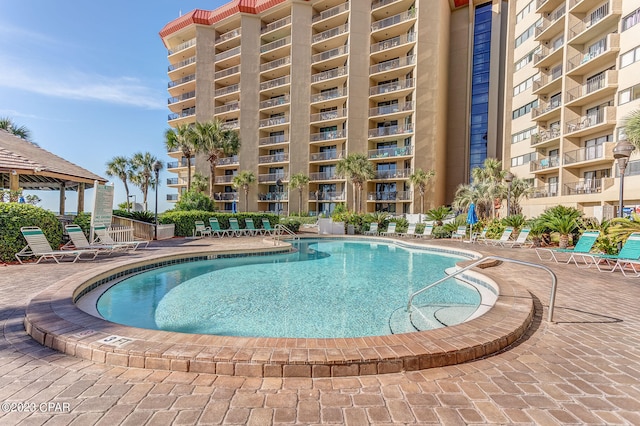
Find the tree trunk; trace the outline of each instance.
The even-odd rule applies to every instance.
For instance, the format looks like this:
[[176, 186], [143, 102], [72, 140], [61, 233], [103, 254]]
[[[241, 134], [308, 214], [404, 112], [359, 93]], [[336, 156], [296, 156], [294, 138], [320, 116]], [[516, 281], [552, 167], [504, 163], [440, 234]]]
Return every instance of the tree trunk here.
[[210, 162], [210, 169], [209, 190], [209, 196], [213, 201], [214, 199], [214, 184], [215, 166], [214, 161]]
[[299, 218], [301, 215], [302, 199], [302, 189], [299, 189]]
[[559, 248], [563, 248], [563, 249], [568, 247], [569, 235], [567, 234], [561, 234], [559, 238]]
[[187, 163], [188, 167], [187, 172], [187, 191], [189, 191], [191, 186], [191, 156], [188, 156], [187, 159]]

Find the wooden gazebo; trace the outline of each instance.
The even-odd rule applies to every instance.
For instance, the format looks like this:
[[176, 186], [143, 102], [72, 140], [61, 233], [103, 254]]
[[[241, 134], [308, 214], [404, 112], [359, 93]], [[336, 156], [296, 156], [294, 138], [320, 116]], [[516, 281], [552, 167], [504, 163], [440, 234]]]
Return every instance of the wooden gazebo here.
[[78, 200], [77, 213], [84, 211], [84, 190], [93, 187], [96, 180], [99, 184], [105, 184], [107, 180], [44, 149], [37, 145], [15, 136], [4, 130], [0, 129], [0, 187], [16, 191], [21, 189], [28, 190], [58, 190], [60, 194], [60, 214], [65, 215], [65, 193], [69, 190], [78, 192]]

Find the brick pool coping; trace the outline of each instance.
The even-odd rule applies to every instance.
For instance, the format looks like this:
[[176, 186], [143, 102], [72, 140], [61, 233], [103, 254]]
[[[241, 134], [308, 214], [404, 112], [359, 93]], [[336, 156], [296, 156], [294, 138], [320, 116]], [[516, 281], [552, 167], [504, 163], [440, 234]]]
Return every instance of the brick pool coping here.
[[[93, 283], [116, 273], [154, 262], [167, 261], [190, 257], [245, 253], [273, 252], [274, 248], [222, 250], [204, 250], [200, 247], [175, 254], [160, 254], [134, 260], [125, 258], [112, 263], [97, 263], [89, 270], [71, 275], [50, 286], [33, 298], [27, 307], [24, 323], [27, 333], [40, 344], [72, 356], [117, 366], [252, 377], [332, 377], [379, 374], [418, 370], [462, 363], [491, 355], [504, 349], [522, 337], [532, 323], [535, 309], [532, 295], [523, 286], [494, 279], [499, 287], [499, 294], [494, 306], [484, 315], [464, 323], [435, 330], [383, 336], [351, 338], [257, 338], [190, 334], [144, 329], [116, 324], [92, 316], [79, 309], [73, 302], [74, 296]], [[442, 250], [441, 246], [415, 245]]]

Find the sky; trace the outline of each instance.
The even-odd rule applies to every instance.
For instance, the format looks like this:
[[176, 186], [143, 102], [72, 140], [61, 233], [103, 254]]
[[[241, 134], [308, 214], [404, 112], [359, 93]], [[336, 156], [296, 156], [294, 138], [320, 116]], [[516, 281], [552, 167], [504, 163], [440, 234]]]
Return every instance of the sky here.
[[[130, 157], [137, 152], [149, 152], [165, 164], [170, 160], [164, 147], [164, 133], [168, 127], [167, 51], [158, 33], [169, 22], [194, 9], [214, 10], [228, 0], [112, 0], [108, 1], [86, 0], [0, 0], [0, 117], [7, 117], [30, 130], [31, 140], [41, 147], [106, 179], [115, 185], [114, 206], [125, 201], [126, 197], [121, 180], [105, 175], [106, 163], [116, 156]], [[172, 208], [165, 195], [177, 191], [166, 187], [166, 178], [178, 176], [162, 169], [158, 197], [158, 212]], [[30, 191], [42, 199], [39, 206], [58, 212], [59, 193], [55, 191]], [[67, 190], [65, 210], [71, 213], [77, 211], [77, 194]], [[85, 211], [91, 211], [93, 189], [85, 192]], [[137, 203], [142, 203], [142, 194], [139, 189], [130, 185], [130, 193], [135, 194]], [[153, 210], [155, 194], [150, 191], [148, 202], [149, 210]]]

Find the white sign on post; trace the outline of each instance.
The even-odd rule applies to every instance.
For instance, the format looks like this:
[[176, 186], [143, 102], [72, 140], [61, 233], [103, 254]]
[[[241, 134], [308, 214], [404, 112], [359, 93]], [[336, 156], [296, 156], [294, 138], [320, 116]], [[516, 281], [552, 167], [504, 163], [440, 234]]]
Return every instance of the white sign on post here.
[[91, 225], [92, 229], [96, 226], [101, 226], [110, 227], [113, 213], [114, 185], [102, 185], [95, 181], [94, 186], [93, 212], [91, 218]]

